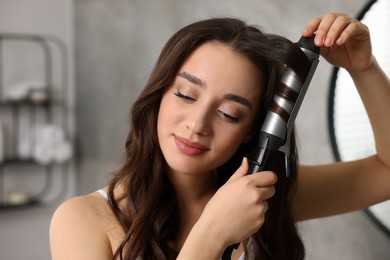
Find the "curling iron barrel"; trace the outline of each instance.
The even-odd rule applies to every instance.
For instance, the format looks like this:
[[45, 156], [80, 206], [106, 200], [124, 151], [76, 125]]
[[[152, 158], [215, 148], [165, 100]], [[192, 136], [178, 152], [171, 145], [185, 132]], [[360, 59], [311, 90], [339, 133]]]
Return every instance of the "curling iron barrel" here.
[[249, 158], [250, 165], [249, 174], [265, 170], [268, 170], [264, 168], [268, 156], [271, 151], [282, 151], [286, 156], [287, 159], [290, 154], [290, 136], [296, 117], [313, 75], [318, 63], [319, 53], [319, 48], [315, 46], [313, 37], [302, 37], [296, 44], [303, 52], [306, 56], [310, 64], [309, 68], [306, 72], [303, 81], [291, 68], [286, 67], [284, 74], [282, 75], [278, 93], [274, 96], [272, 105], [266, 116], [259, 134], [259, 138], [257, 150], [255, 154]]

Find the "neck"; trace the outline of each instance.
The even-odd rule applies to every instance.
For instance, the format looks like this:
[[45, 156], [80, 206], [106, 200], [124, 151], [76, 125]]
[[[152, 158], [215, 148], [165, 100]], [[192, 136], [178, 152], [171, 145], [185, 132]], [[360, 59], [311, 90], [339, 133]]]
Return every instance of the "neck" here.
[[202, 213], [204, 208], [216, 191], [217, 189], [215, 182], [215, 177], [212, 172], [203, 174], [192, 175], [179, 173], [173, 173], [169, 173], [169, 178], [176, 192], [179, 208], [180, 222], [180, 226], [177, 239], [177, 244], [181, 247], [190, 231], [199, 218]]
[[169, 178], [176, 192], [179, 204], [181, 208], [193, 207], [200, 204], [206, 204], [216, 191], [215, 177], [213, 173], [191, 174], [173, 173], [169, 173]]

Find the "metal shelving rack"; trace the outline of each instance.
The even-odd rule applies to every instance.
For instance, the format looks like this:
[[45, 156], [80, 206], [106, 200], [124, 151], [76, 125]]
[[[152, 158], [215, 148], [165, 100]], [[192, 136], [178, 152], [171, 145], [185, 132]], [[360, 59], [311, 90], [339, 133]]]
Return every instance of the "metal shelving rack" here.
[[[0, 210], [25, 207], [58, 200], [62, 198], [67, 191], [70, 171], [70, 160], [63, 163], [53, 163], [42, 165], [32, 157], [25, 157], [21, 158], [17, 153], [18, 146], [20, 141], [20, 128], [25, 127], [19, 125], [20, 119], [22, 118], [27, 121], [31, 131], [32, 127], [37, 123], [38, 119], [43, 122], [48, 123], [55, 123], [61, 126], [73, 148], [71, 133], [71, 121], [70, 96], [68, 80], [68, 73], [67, 50], [63, 41], [55, 36], [49, 35], [26, 34], [14, 33], [0, 33], [0, 112], [9, 130], [5, 134], [4, 140], [9, 145], [3, 144], [4, 153], [4, 157], [0, 164]], [[26, 99], [14, 101], [7, 100], [5, 94], [5, 76], [4, 72], [7, 67], [7, 63], [4, 57], [5, 51], [5, 43], [8, 45], [14, 43], [29, 43], [39, 46], [42, 51], [43, 69], [42, 67], [44, 85], [46, 88], [46, 99], [39, 101]], [[7, 197], [7, 193], [11, 187], [7, 187], [6, 183], [5, 176], [10, 173], [10, 168], [21, 166], [27, 168], [33, 168], [43, 175], [41, 190], [29, 195], [27, 200], [22, 203], [9, 203]], [[60, 77], [58, 84], [53, 82], [53, 70], [54, 66], [58, 66]], [[59, 55], [58, 63], [54, 64], [53, 53], [53, 48], [57, 48]], [[59, 182], [60, 188], [56, 187], [54, 175], [61, 178]], [[15, 178], [22, 177], [21, 173], [19, 176], [12, 176]], [[31, 143], [36, 142], [32, 137]], [[7, 120], [4, 115], [8, 115]], [[20, 174], [16, 171], [15, 175]], [[16, 63], [19, 61], [12, 61]], [[47, 198], [51, 196], [50, 200]]]

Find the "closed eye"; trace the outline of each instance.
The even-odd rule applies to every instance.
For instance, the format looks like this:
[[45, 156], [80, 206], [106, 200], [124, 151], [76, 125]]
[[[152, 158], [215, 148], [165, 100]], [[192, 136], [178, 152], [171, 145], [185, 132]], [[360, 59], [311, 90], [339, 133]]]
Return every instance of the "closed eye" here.
[[183, 94], [178, 91], [177, 92], [173, 94], [178, 97], [179, 97], [179, 98], [184, 100], [187, 101], [195, 101], [197, 100], [189, 96]]
[[231, 122], [235, 123], [239, 122], [239, 118], [233, 116], [222, 111], [223, 110], [218, 110], [218, 113], [221, 115], [227, 120]]

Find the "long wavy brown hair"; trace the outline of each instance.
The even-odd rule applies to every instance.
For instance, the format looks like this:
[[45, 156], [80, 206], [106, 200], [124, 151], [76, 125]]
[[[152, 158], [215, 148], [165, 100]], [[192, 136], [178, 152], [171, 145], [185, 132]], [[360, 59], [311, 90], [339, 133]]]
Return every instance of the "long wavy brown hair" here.
[[[114, 255], [114, 259], [136, 259], [140, 256], [144, 259], [176, 259], [179, 249], [175, 241], [178, 233], [179, 220], [176, 194], [166, 174], [165, 160], [162, 154], [157, 136], [157, 118], [163, 93], [172, 83], [182, 65], [193, 51], [199, 46], [210, 41], [216, 41], [247, 57], [263, 72], [264, 81], [260, 87], [262, 92], [257, 120], [254, 126], [254, 131], [258, 130], [272, 102], [272, 98], [278, 90], [279, 79], [286, 65], [301, 75], [302, 63], [306, 58], [292, 42], [280, 36], [261, 32], [257, 27], [248, 25], [239, 19], [231, 18], [213, 18], [193, 23], [183, 28], [171, 37], [163, 48], [149, 79], [140, 95], [133, 105], [131, 112], [131, 129], [127, 138], [125, 148], [126, 152], [123, 166], [113, 175], [108, 188], [111, 208], [126, 234]], [[284, 158], [276, 155], [272, 168], [279, 176], [274, 197], [269, 200], [269, 207], [263, 227], [252, 238], [256, 259], [304, 259], [304, 247], [296, 228], [289, 204], [289, 198], [295, 184], [285, 178]], [[216, 170], [220, 186], [234, 173], [243, 157], [252, 151], [257, 138], [255, 134], [251, 143], [242, 144], [233, 157]], [[296, 158], [295, 139], [292, 135], [292, 151]], [[120, 197], [114, 191], [120, 187]]]

